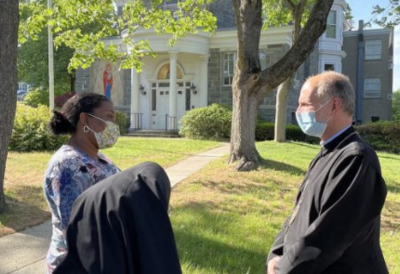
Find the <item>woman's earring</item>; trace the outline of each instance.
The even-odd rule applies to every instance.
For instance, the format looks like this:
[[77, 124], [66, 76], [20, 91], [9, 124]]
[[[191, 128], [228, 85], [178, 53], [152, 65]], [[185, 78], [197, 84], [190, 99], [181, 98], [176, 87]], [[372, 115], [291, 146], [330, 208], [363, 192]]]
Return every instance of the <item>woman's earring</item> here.
[[89, 132], [89, 128], [86, 124], [83, 128], [83, 130], [86, 134], [87, 133]]

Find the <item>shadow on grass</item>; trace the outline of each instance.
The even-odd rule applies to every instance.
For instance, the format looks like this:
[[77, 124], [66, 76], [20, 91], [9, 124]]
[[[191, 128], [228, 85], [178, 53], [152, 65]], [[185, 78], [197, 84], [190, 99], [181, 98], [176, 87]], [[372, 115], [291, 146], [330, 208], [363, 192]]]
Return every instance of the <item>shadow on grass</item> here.
[[305, 175], [306, 171], [297, 167], [284, 163], [262, 158], [260, 162], [260, 167], [264, 169], [271, 169], [284, 172], [287, 172], [294, 175]]
[[6, 211], [0, 215], [0, 236], [2, 236], [26, 229], [26, 228], [38, 225], [50, 219], [51, 213], [43, 209], [44, 198], [41, 187], [23, 186], [12, 188], [12, 191], [6, 191], [5, 196], [7, 207]]
[[387, 185], [387, 191], [393, 193], [400, 194], [400, 186], [394, 185], [390, 184], [392, 185]]
[[317, 150], [320, 148], [316, 147], [319, 144], [315, 143], [317, 144], [310, 144], [301, 142], [297, 142], [291, 141], [290, 144], [292, 145], [301, 146]]
[[[239, 199], [244, 195], [250, 196], [254, 199], [265, 200], [271, 199], [271, 195], [274, 194], [279, 195], [279, 198], [283, 198], [284, 195], [289, 192], [293, 192], [293, 196], [297, 190], [297, 185], [287, 185], [286, 182], [282, 181], [268, 179], [268, 182], [244, 181], [246, 182], [232, 184], [232, 182], [228, 181], [193, 181], [192, 184], [200, 185], [205, 188], [209, 189], [214, 192], [220, 193], [226, 195], [237, 195], [230, 198], [233, 199]], [[249, 210], [253, 207], [251, 205], [247, 205], [246, 209], [240, 208], [235, 208], [239, 214], [242, 210]], [[213, 201], [209, 201], [209, 205], [213, 205], [215, 203]], [[268, 209], [263, 209], [265, 214], [272, 212], [268, 212], [267, 213]]]
[[[264, 263], [269, 249], [272, 244], [276, 230], [280, 227], [272, 228], [270, 225], [261, 232], [257, 232], [264, 227], [263, 220], [258, 223], [245, 224], [239, 222], [243, 216], [238, 214], [232, 208], [231, 213], [227, 212], [222, 213], [211, 210], [216, 206], [210, 206], [205, 203], [191, 203], [181, 208], [175, 208], [171, 218], [174, 225], [174, 232], [179, 252], [181, 262], [184, 267], [184, 273], [191, 273], [197, 271], [196, 273], [265, 273]], [[190, 219], [182, 217], [190, 215]], [[269, 232], [267, 237], [265, 232]]]

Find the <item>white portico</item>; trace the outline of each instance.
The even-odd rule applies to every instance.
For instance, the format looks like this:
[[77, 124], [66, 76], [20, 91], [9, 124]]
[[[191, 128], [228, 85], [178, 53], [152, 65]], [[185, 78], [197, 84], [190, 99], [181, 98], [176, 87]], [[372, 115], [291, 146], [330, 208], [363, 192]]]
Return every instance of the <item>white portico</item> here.
[[[211, 49], [233, 52], [237, 50], [237, 37], [236, 30], [231, 29], [217, 32], [213, 37], [206, 33], [190, 34], [182, 38], [172, 47], [168, 46], [169, 35], [157, 35], [151, 30], [138, 30], [134, 36], [134, 41], [148, 40], [157, 57], [143, 57], [144, 67], [140, 74], [135, 69], [131, 69], [131, 79], [130, 86], [131, 96], [130, 115], [131, 121], [130, 130], [142, 129], [159, 130], [177, 130], [179, 126], [179, 119], [190, 109], [208, 106], [209, 100], [209, 76], [221, 75], [225, 72], [222, 63], [219, 71], [209, 71], [209, 53]], [[260, 47], [279, 44], [287, 45], [291, 44], [291, 26], [278, 28], [272, 28], [261, 35]]]
[[174, 47], [168, 47], [166, 43], [170, 37], [166, 35], [158, 35], [151, 31], [142, 30], [135, 33], [134, 40], [148, 40], [157, 56], [156, 58], [150, 57], [144, 57], [142, 60], [145, 64], [143, 71], [139, 74], [135, 69], [131, 69], [131, 103], [130, 110], [131, 124], [130, 129], [177, 130], [179, 119], [185, 114], [187, 110], [194, 108], [207, 106], [208, 61], [209, 41], [209, 34], [202, 34], [190, 35], [181, 39]]

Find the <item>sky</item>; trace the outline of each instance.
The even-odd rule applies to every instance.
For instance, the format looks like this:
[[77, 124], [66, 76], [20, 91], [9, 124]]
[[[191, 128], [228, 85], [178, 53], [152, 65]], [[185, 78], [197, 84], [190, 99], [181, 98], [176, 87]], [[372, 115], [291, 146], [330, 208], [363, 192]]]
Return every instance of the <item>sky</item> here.
[[[372, 12], [374, 5], [378, 5], [385, 8], [389, 5], [389, 0], [346, 0], [350, 7], [352, 11], [353, 19], [355, 27], [354, 29], [358, 28], [358, 20], [364, 20], [364, 23], [369, 21], [373, 17]], [[394, 63], [393, 84], [393, 91], [400, 89], [400, 26], [395, 27], [394, 44]], [[373, 26], [370, 28], [380, 28], [377, 26]]]

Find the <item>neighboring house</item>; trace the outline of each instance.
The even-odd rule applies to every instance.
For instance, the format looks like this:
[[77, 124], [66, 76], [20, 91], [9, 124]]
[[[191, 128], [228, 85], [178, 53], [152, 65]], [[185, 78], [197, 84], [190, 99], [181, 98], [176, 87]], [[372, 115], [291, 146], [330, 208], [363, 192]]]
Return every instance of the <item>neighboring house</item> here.
[[348, 56], [343, 61], [343, 73], [348, 75], [356, 91], [356, 109], [355, 122], [358, 124], [383, 120], [392, 120], [393, 68], [393, 29], [385, 29], [363, 30], [363, 21], [360, 21], [358, 30], [345, 32], [343, 48]]
[[[141, 60], [146, 64], [139, 75], [135, 69], [129, 70], [118, 70], [118, 63], [114, 64], [106, 61], [98, 60], [89, 68], [77, 70], [76, 92], [96, 92], [105, 94], [111, 90], [110, 95], [117, 109], [124, 111], [130, 116], [130, 129], [176, 130], [179, 126], [179, 119], [190, 109], [202, 107], [215, 103], [232, 104], [232, 81], [236, 59], [237, 39], [233, 10], [231, 0], [220, 0], [211, 4], [209, 8], [218, 19], [216, 34], [212, 36], [207, 33], [189, 34], [183, 38], [173, 47], [168, 46], [169, 35], [158, 35], [150, 30], [140, 30], [135, 33], [135, 40], [144, 39], [148, 40], [157, 57], [145, 57]], [[342, 49], [343, 43], [343, 34], [347, 27], [343, 11], [346, 5], [344, 0], [336, 0], [329, 15], [327, 31], [322, 35], [313, 52], [305, 62], [298, 70], [295, 76], [292, 90], [289, 94], [287, 110], [287, 123], [296, 123], [295, 112], [300, 88], [306, 78], [325, 70], [334, 70], [340, 72], [344, 69], [341, 61], [346, 55]], [[291, 37], [292, 26], [283, 26], [269, 29], [262, 32], [260, 42], [260, 59], [262, 68], [269, 67], [282, 57], [290, 48], [292, 42]], [[268, 121], [275, 121], [276, 90], [265, 97], [259, 109], [259, 116]], [[121, 44], [121, 37], [110, 37], [104, 43]], [[122, 13], [122, 8], [125, 4], [124, 0], [115, 1], [118, 13]], [[177, 8], [173, 1], [165, 3], [165, 7], [169, 9]]]
[[18, 82], [17, 99], [19, 101], [23, 101], [26, 95], [29, 91], [31, 86], [23, 82]]

